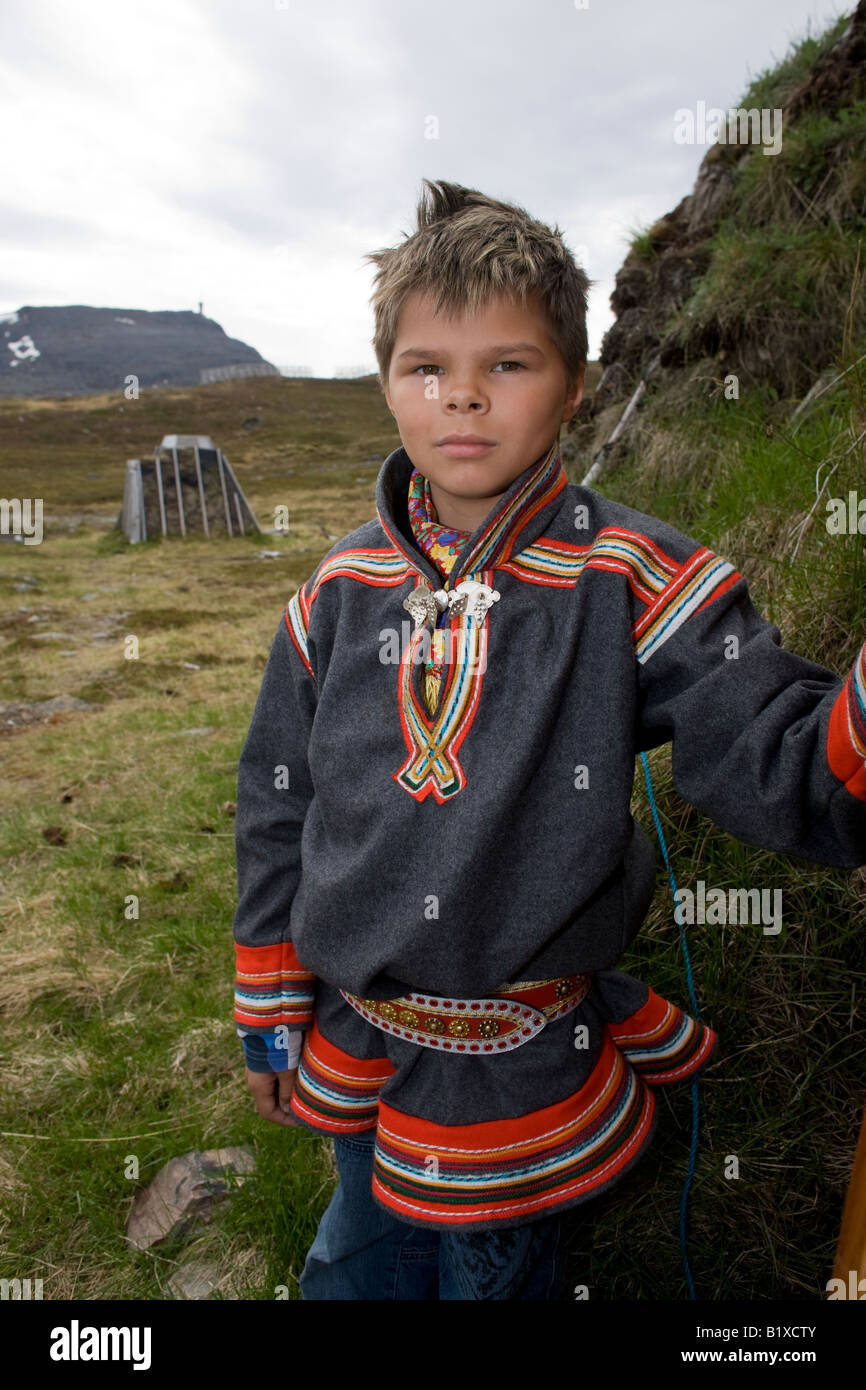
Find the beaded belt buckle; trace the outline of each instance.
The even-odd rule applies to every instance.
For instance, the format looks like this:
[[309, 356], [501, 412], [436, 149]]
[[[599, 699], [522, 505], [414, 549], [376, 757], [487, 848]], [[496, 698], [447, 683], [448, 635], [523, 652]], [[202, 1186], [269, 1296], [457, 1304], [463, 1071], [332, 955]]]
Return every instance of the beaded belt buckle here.
[[411, 1042], [446, 1052], [495, 1054], [512, 1050], [531, 1040], [551, 1021], [568, 1013], [580, 1004], [592, 984], [592, 973], [506, 986], [489, 999], [453, 998], [417, 993], [411, 993], [386, 1001], [371, 1000], [340, 990], [343, 997], [361, 1016], [384, 1031]]

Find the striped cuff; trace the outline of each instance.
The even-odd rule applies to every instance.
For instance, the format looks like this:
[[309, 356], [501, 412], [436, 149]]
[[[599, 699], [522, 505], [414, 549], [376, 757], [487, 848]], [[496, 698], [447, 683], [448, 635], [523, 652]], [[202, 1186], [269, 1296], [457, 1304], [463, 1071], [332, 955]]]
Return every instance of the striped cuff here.
[[236, 945], [236, 977], [234, 1021], [242, 1027], [274, 1029], [281, 1025], [306, 1027], [311, 1024], [314, 1012], [316, 976], [300, 966], [292, 942], [281, 942], [264, 946]]
[[691, 1076], [709, 1062], [716, 1050], [717, 1036], [714, 1031], [657, 994], [650, 987], [646, 1004], [620, 1024], [607, 1023], [607, 1027], [616, 1046], [647, 1083], [653, 1085], [671, 1084]]
[[827, 741], [827, 761], [832, 772], [858, 800], [866, 801], [866, 643], [864, 643], [847, 680], [835, 702], [831, 713]]

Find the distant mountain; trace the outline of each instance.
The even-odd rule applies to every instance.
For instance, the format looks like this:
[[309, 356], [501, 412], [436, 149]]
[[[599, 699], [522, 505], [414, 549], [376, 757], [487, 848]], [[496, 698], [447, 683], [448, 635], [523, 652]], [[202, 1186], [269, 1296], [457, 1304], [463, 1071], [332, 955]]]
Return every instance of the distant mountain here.
[[238, 375], [278, 375], [278, 370], [245, 342], [227, 337], [219, 323], [193, 311], [149, 311], [76, 305], [56, 307], [23, 307], [14, 313], [0, 316], [0, 397], [45, 397], [94, 394], [109, 391], [123, 391], [126, 377], [136, 376], [140, 387], [196, 385], [205, 380]]

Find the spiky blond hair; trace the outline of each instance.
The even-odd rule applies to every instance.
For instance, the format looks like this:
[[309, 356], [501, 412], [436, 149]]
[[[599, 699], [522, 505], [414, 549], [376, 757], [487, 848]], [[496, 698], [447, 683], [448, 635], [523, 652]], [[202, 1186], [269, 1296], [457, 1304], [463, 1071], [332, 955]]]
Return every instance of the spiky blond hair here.
[[417, 208], [417, 230], [395, 247], [382, 248], [363, 257], [378, 266], [371, 298], [375, 319], [374, 346], [382, 389], [386, 385], [401, 311], [407, 299], [416, 292], [435, 294], [435, 312], [477, 312], [493, 294], [505, 294], [525, 304], [529, 295], [537, 296], [548, 320], [548, 329], [565, 362], [568, 386], [572, 386], [587, 357], [586, 307], [590, 281], [565, 244], [560, 231], [530, 217], [522, 207], [501, 202], [460, 184], [422, 179], [424, 187]]

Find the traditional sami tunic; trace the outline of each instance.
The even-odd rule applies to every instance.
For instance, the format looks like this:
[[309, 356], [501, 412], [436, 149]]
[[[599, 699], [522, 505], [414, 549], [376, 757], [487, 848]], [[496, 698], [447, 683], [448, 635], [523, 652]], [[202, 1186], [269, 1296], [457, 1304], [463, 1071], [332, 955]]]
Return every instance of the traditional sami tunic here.
[[[866, 644], [847, 680], [780, 647], [778, 630], [759, 617], [733, 565], [666, 524], [567, 481], [557, 445], [518, 476], [472, 536], [439, 527], [423, 480], [402, 447], [387, 457], [376, 484], [377, 517], [337, 542], [287, 606], [273, 643], [239, 768], [236, 839], [238, 872], [236, 1021], [250, 1061], [256, 1044], [274, 1058], [285, 1035], [306, 1029], [291, 1110], [301, 1123], [324, 1135], [376, 1130], [373, 1196], [398, 1219], [439, 1229], [513, 1226], [582, 1202], [611, 1186], [642, 1156], [655, 1130], [655, 1087], [692, 1077], [715, 1053], [715, 1033], [614, 966], [642, 924], [655, 884], [654, 848], [629, 811], [637, 753], [672, 740], [674, 782], [681, 795], [745, 843], [841, 867], [866, 863]], [[499, 1052], [497, 1039], [416, 1043], [412, 1015], [392, 1008], [390, 1032], [370, 1021], [385, 1001], [412, 999], [470, 1008], [516, 985], [556, 981], [583, 971], [592, 982], [580, 1003], [519, 1046]], [[414, 631], [403, 602], [420, 584], [447, 594], [467, 578], [499, 593], [483, 613], [449, 612]]]

